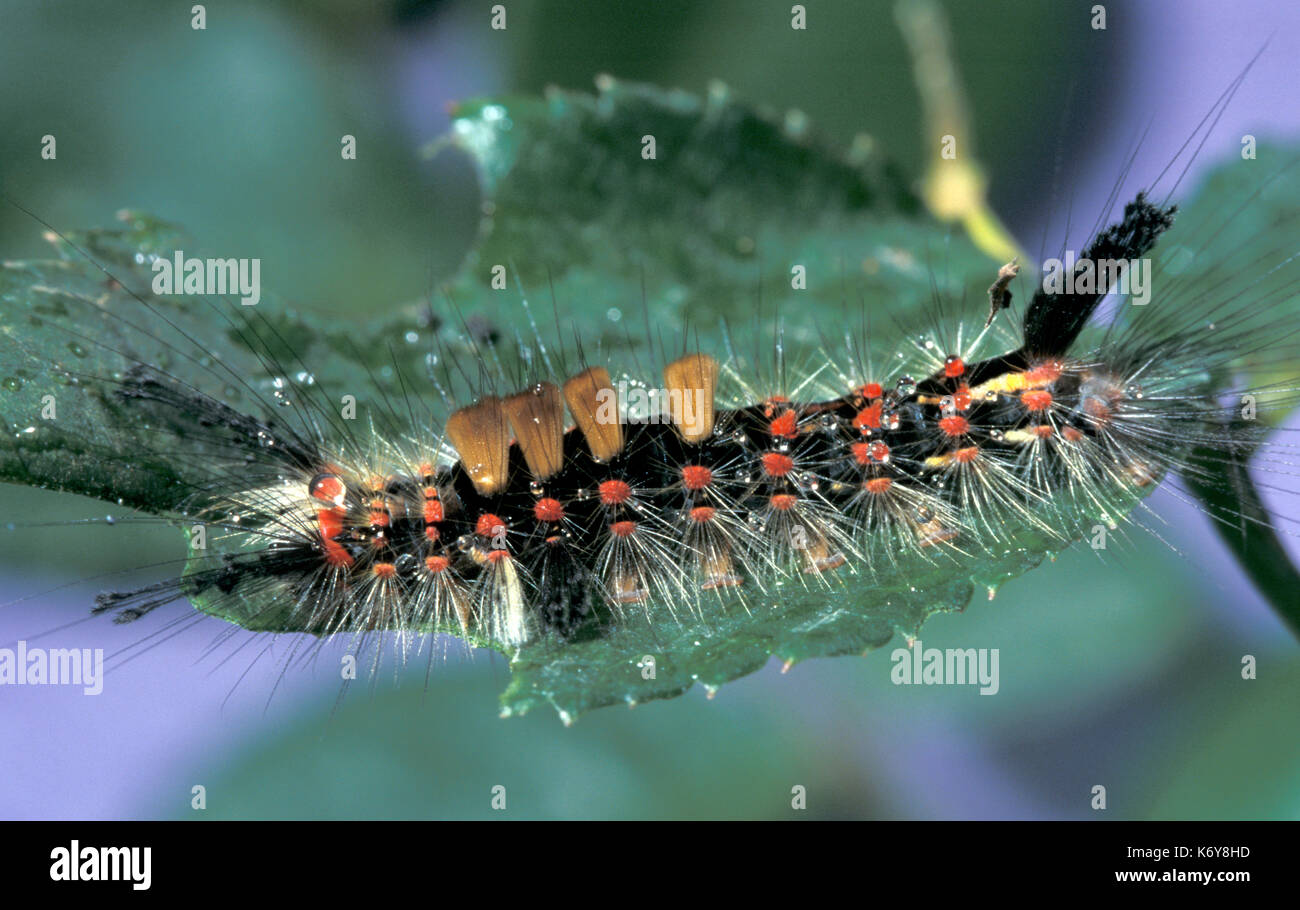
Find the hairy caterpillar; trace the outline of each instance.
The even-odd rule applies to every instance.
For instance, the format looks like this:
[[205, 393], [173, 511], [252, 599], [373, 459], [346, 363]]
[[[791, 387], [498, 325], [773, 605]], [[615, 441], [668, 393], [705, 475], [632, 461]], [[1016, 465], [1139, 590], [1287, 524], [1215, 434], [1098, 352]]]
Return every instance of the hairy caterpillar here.
[[[1266, 429], [1238, 419], [1244, 394], [1267, 415], [1285, 412], [1295, 397], [1287, 381], [1263, 385], [1239, 378], [1244, 357], [1257, 367], [1285, 349], [1286, 328], [1259, 339], [1275, 289], [1260, 291], [1248, 308], [1226, 308], [1210, 288], [1179, 288], [1174, 277], [1146, 307], [1119, 306], [1084, 328], [1113, 289], [1103, 271], [1067, 290], [1033, 291], [1020, 321], [1003, 314], [1017, 270], [988, 274], [990, 307], [976, 306], [900, 346], [885, 324], [822, 346], [813, 370], [790, 370], [783, 335], [772, 340], [770, 377], [732, 352], [679, 343], [655, 380], [645, 364], [623, 365], [572, 344], [548, 342], [534, 326], [503, 367], [497, 353], [512, 344], [466, 331], [467, 345], [422, 377], [396, 371], [402, 394], [353, 425], [273, 320], [239, 311], [222, 316], [274, 382], [258, 387], [221, 362], [203, 368], [252, 403], [238, 406], [116, 346], [125, 368], [106, 380], [113, 410], [126, 420], [161, 426], [192, 450], [141, 452], [145, 474], [185, 457], [190, 477], [165, 514], [206, 531], [181, 578], [102, 596], [95, 609], [127, 622], [185, 596], [249, 629], [357, 637], [395, 631], [401, 643], [448, 631], [513, 654], [535, 643], [617, 641], [629, 630], [668, 626], [696, 630], [706, 644], [720, 616], [761, 618], [808, 590], [825, 604], [935, 565], [1013, 574], [1032, 536], [1040, 553], [1115, 524], [1171, 471], [1201, 485], [1230, 484]], [[110, 320], [190, 361], [202, 356], [204, 339], [185, 333], [158, 301], [132, 291], [129, 314], [71, 294], [73, 344], [99, 345], [94, 320]], [[1170, 225], [1174, 211], [1139, 194], [1080, 257], [1092, 262], [1142, 260]], [[475, 360], [484, 366], [465, 382], [476, 394], [447, 391]], [[50, 375], [81, 379], [63, 364], [47, 364]], [[628, 409], [631, 397], [667, 406]], [[106, 479], [102, 495], [121, 493]]]

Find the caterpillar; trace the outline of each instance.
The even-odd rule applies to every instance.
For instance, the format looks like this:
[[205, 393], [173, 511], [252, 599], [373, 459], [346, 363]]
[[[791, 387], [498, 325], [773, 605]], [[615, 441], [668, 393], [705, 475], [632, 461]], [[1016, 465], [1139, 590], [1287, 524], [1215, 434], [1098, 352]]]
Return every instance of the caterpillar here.
[[[978, 344], [943, 353], [941, 368], [917, 380], [910, 375], [870, 377], [831, 400], [809, 401], [780, 395], [723, 408], [717, 402], [721, 365], [711, 354], [690, 352], [663, 367], [660, 411], [630, 416], [606, 366], [589, 366], [561, 382], [539, 381], [506, 395], [487, 395], [450, 413], [441, 432], [373, 454], [279, 429], [176, 386], [143, 366], [129, 372], [117, 394], [125, 400], [160, 403], [236, 433], [279, 469], [272, 483], [194, 509], [239, 517], [240, 532], [271, 541], [252, 556], [190, 573], [179, 585], [102, 595], [96, 608], [136, 619], [178, 594], [237, 593], [241, 585], [270, 582], [284, 587], [274, 604], [289, 612], [281, 626], [313, 631], [458, 629], [511, 648], [542, 634], [573, 635], [626, 616], [649, 601], [702, 617], [727, 605], [726, 588], [770, 589], [780, 580], [867, 568], [869, 541], [911, 540], [917, 548], [958, 548], [975, 526], [997, 539], [998, 519], [980, 512], [1011, 508], [1065, 543], [1078, 530], [1058, 526], [1046, 500], [1059, 484], [1074, 480], [1096, 497], [1107, 473], [1144, 487], [1166, 472], [1171, 459], [1140, 430], [1154, 412], [1134, 390], [1142, 349], [1101, 360], [1069, 353], [1084, 320], [1109, 289], [1104, 283], [1089, 294], [1038, 294], [1027, 310], [1020, 347], [967, 365]], [[1139, 195], [1087, 251], [1092, 261], [1137, 259], [1172, 221], [1172, 212]], [[1156, 372], [1146, 384], [1176, 395], [1178, 379]]]
[[[1220, 297], [1197, 288], [1170, 306], [1175, 279], [1147, 306], [1119, 305], [1117, 274], [1091, 264], [1142, 262], [1177, 218], [1175, 206], [1140, 192], [1091, 241], [1061, 288], [1037, 287], [1017, 318], [1015, 261], [988, 275], [988, 300], [899, 345], [881, 324], [818, 347], [814, 370], [791, 370], [783, 331], [770, 340], [771, 375], [760, 377], [730, 344], [708, 351], [682, 337], [654, 375], [587, 352], [580, 337], [547, 339], [523, 307], [529, 331], [512, 343], [464, 329], [465, 346], [420, 378], [394, 370], [402, 393], [358, 426], [342, 414], [279, 324], [260, 314], [218, 312], [273, 382], [262, 389], [218, 361], [203, 370], [251, 403], [242, 407], [94, 335], [95, 320], [111, 320], [129, 336], [161, 340], [174, 359], [202, 360], [205, 348], [156, 298], [130, 289], [128, 278], [108, 275], [109, 290], [130, 294], [133, 313], [110, 312], [96, 300], [68, 294], [62, 304], [80, 306], [69, 344], [101, 346], [125, 363], [114, 376], [83, 376], [63, 363], [44, 363], [50, 376], [105, 382], [107, 405], [124, 420], [164, 429], [190, 451], [142, 451], [140, 471], [156, 480], [178, 456], [190, 462], [165, 517], [206, 531], [179, 577], [99, 596], [93, 610], [130, 623], [182, 598], [251, 630], [358, 638], [394, 632], [400, 652], [434, 634], [449, 633], [516, 657], [523, 652], [685, 629], [702, 649], [725, 635], [719, 622], [758, 623], [803, 595], [828, 609], [861, 591], [890, 591], [925, 568], [1013, 575], [1046, 553], [1118, 523], [1172, 472], [1201, 487], [1232, 486], [1275, 420], [1240, 420], [1243, 395], [1269, 415], [1285, 414], [1296, 400], [1291, 379], [1262, 384], [1253, 379], [1291, 337], [1287, 325], [1260, 340], [1260, 310], [1224, 309]], [[1267, 526], [1270, 520], [1243, 508], [1214, 516]], [[66, 235], [53, 238], [79, 256], [92, 254]], [[457, 371], [474, 394], [450, 391]], [[105, 499], [122, 492], [104, 479]], [[135, 253], [142, 266], [158, 253]]]

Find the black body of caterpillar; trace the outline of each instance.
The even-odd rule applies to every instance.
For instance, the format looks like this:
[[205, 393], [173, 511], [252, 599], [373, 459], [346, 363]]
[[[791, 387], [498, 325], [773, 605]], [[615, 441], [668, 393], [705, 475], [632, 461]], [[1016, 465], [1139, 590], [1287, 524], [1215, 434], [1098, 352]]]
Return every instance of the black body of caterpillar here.
[[[245, 526], [279, 527], [275, 542], [260, 550], [222, 557], [220, 565], [193, 571], [180, 582], [102, 596], [96, 610], [118, 610], [118, 620], [132, 620], [183, 594], [238, 593], [241, 586], [277, 583], [307, 631], [446, 627], [450, 617], [500, 643], [518, 645], [538, 632], [596, 636], [635, 604], [692, 590], [722, 591], [751, 583], [750, 575], [788, 570], [818, 577], [852, 560], [836, 519], [870, 507], [869, 498], [892, 496], [894, 521], [921, 547], [942, 548], [958, 536], [962, 517], [961, 484], [933, 481], [978, 459], [1012, 472], [1028, 447], [1043, 454], [1032, 463], [1050, 484], [1077, 470], [1054, 446], [1084, 445], [1109, 431], [1113, 409], [1127, 397], [1120, 374], [1068, 358], [1070, 348], [1108, 288], [1088, 293], [1036, 293], [1026, 311], [1020, 349], [968, 365], [955, 356], [930, 377], [867, 384], [820, 403], [772, 400], [713, 410], [714, 378], [704, 378], [710, 424], [703, 434], [686, 434], [678, 423], [626, 421], [615, 447], [585, 424], [564, 430], [550, 469], [538, 470], [541, 442], [509, 441], [505, 464], [493, 466], [490, 437], [507, 433], [501, 410], [467, 408], [470, 439], [485, 448], [487, 465], [466, 463], [410, 465], [372, 477], [335, 462], [323, 442], [242, 413], [140, 368], [130, 374], [118, 394], [124, 401], [150, 401], [207, 430], [217, 429], [258, 459], [271, 459], [309, 480], [300, 492], [309, 507], [270, 497], [198, 503], [213, 514], [246, 513]], [[1172, 222], [1173, 208], [1154, 206], [1140, 194], [1089, 247], [1084, 258], [1132, 260], [1145, 254]], [[1139, 485], [1151, 484], [1166, 466], [1137, 462], [1114, 466]], [[537, 422], [562, 421], [555, 388], [533, 390], [553, 403]], [[423, 615], [435, 583], [447, 598], [435, 614]], [[793, 540], [775, 540], [771, 525]]]

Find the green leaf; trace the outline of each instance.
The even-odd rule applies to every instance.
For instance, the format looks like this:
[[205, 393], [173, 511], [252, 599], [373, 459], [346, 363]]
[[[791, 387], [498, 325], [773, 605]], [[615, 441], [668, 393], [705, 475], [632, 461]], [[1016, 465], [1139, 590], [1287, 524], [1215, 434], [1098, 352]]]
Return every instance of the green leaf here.
[[[935, 298], [981, 312], [998, 264], [924, 212], [906, 185], [869, 142], [843, 153], [818, 139], [800, 119], [755, 112], [716, 87], [704, 98], [604, 80], [596, 97], [555, 91], [543, 99], [505, 97], [458, 106], [452, 134], [435, 147], [462, 149], [476, 165], [485, 195], [481, 242], [427, 318], [411, 309], [367, 328], [301, 315], [267, 296], [251, 315], [233, 303], [149, 296], [147, 255], [183, 246], [165, 224], [130, 214], [125, 229], [69, 237], [140, 295], [127, 295], [73, 248], [59, 262], [7, 263], [0, 276], [4, 329], [0, 360], [6, 433], [0, 449], [0, 478], [81, 492], [173, 517], [209, 481], [214, 464], [231, 470], [228, 453], [176, 414], [143, 414], [113, 397], [115, 385], [135, 361], [150, 363], [274, 427], [293, 423], [294, 408], [276, 408], [277, 393], [330, 405], [365, 378], [387, 430], [429, 436], [429, 426], [382, 401], [409, 393], [435, 414], [441, 405], [411, 383], [431, 375], [454, 380], [448, 361], [472, 375], [485, 351], [489, 370], [517, 375], [537, 367], [530, 317], [547, 326], [550, 306], [571, 350], [576, 335], [587, 356], [612, 355], [634, 372], [653, 368], [662, 351], [689, 346], [715, 352], [742, 373], [768, 370], [778, 324], [792, 365], [850, 356], [836, 337], [868, 334], [879, 358], [933, 322]], [[543, 638], [511, 654], [513, 679], [503, 698], [503, 714], [518, 714], [544, 701], [569, 719], [598, 706], [675, 696], [697, 682], [712, 688], [760, 668], [773, 654], [787, 662], [880, 648], [898, 631], [914, 636], [929, 615], [963, 609], [976, 589], [989, 592], [1040, 563], [1063, 541], [1028, 516], [1011, 514], [988, 541], [964, 541], [970, 555], [926, 555], [900, 543], [891, 558], [843, 572], [824, 584], [791, 582], [701, 618], [658, 604], [647, 617], [576, 642]], [[1057, 529], [1118, 522], [1144, 491], [1119, 489], [1050, 504]], [[196, 600], [196, 606], [251, 628], [283, 628], [282, 616], [256, 600]], [[55, 390], [60, 419], [40, 423], [41, 396]], [[504, 265], [515, 283], [506, 292], [490, 286], [493, 266]], [[794, 267], [806, 268], [807, 290], [792, 289]], [[653, 136], [655, 157], [642, 156]]]
[[[932, 302], [931, 276], [940, 293], [956, 296], [975, 287], [981, 296], [998, 265], [924, 214], [918, 199], [868, 138], [844, 152], [823, 142], [797, 114], [782, 118], [739, 104], [718, 84], [704, 98], [601, 78], [598, 96], [552, 90], [545, 99], [508, 97], [464, 103], [455, 109], [452, 133], [429, 147], [431, 155], [453, 146], [472, 157], [486, 197], [481, 239], [448, 292], [459, 308], [502, 325], [519, 324], [518, 295], [490, 290], [492, 267], [504, 265], [530, 296], [553, 300], [561, 315], [579, 324], [584, 347], [645, 352], [644, 323], [668, 343], [690, 331], [703, 345], [719, 341], [724, 321], [744, 354], [756, 338], [770, 351], [772, 325], [781, 316], [788, 341], [811, 343], [863, 325], [863, 309], [893, 331], [893, 321], [909, 313], [915, 321]], [[807, 290], [792, 290], [792, 268], [806, 268]], [[643, 157], [652, 136], [655, 158]]]
[[[202, 256], [174, 226], [139, 212], [123, 211], [121, 228], [49, 234], [61, 258], [53, 261], [5, 262], [0, 267], [0, 416], [6, 431], [0, 437], [0, 480], [84, 494], [158, 515], [174, 515], [212, 481], [213, 470], [229, 462], [230, 449], [184, 412], [119, 400], [116, 394], [133, 366], [146, 363], [193, 389], [281, 428], [291, 421], [290, 409], [278, 406], [308, 393], [333, 400], [349, 389], [359, 393], [359, 376], [377, 397], [399, 392], [398, 373], [421, 376], [429, 345], [406, 342], [411, 333], [425, 339], [428, 317], [411, 309], [357, 333], [355, 326], [296, 311], [267, 293], [256, 307], [243, 308], [236, 299], [158, 296], [151, 292], [150, 256]], [[404, 424], [404, 415], [386, 415], [390, 423]], [[43, 416], [53, 395], [53, 420]]]

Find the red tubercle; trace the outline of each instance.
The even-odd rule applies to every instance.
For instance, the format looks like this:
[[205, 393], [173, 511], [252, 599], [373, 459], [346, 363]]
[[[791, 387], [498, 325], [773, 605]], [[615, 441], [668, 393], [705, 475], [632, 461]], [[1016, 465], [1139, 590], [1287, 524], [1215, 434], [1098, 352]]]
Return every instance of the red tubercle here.
[[864, 466], [873, 463], [883, 463], [890, 457], [890, 448], [884, 443], [879, 441], [870, 443], [861, 442], [852, 444], [850, 448], [852, 455], [857, 463]]
[[865, 399], [880, 399], [883, 395], [883, 388], [880, 383], [870, 382], [861, 386], [858, 390], [858, 394]]
[[955, 450], [952, 454], [953, 459], [958, 463], [963, 464], [968, 464], [976, 460], [979, 454], [979, 448], [976, 446], [970, 446]]
[[615, 479], [610, 479], [600, 483], [598, 487], [599, 498], [604, 505], [611, 506], [621, 505], [627, 502], [631, 497], [631, 487], [626, 481]]
[[892, 478], [886, 477], [877, 477], [869, 480], [863, 484], [863, 488], [869, 493], [873, 495], [881, 495], [889, 491], [892, 486], [893, 482]]
[[789, 403], [789, 399], [785, 396], [775, 395], [765, 399], [763, 411], [766, 418], [772, 418], [777, 411], [786, 408], [782, 407]]
[[497, 535], [499, 529], [505, 530], [505, 522], [497, 516], [491, 513], [483, 513], [478, 519], [476, 523], [476, 533], [481, 536], [486, 537], [493, 537]]
[[946, 358], [944, 366], [944, 375], [948, 378], [956, 378], [964, 374], [966, 368], [963, 359], [957, 356], [953, 355]]
[[852, 421], [852, 425], [861, 431], [880, 428], [883, 414], [883, 402], [875, 401], [859, 411]]
[[430, 541], [436, 541], [440, 539], [440, 531], [435, 525], [427, 525], [425, 528], [425, 538]]
[[388, 512], [384, 500], [372, 500], [369, 506], [368, 519], [370, 526], [374, 528], [385, 528], [391, 525], [391, 517]]
[[1054, 432], [1053, 427], [1049, 424], [1043, 424], [1032, 427], [1032, 431], [1036, 437], [1043, 439], [1050, 438]]
[[777, 494], [770, 497], [769, 503], [771, 507], [779, 511], [788, 511], [794, 508], [798, 501], [796, 496], [789, 494]]
[[332, 474], [324, 473], [317, 475], [311, 480], [308, 491], [310, 496], [318, 501], [330, 503], [336, 506], [341, 506], [346, 495], [346, 488], [341, 479]]
[[768, 476], [779, 478], [787, 476], [794, 468], [793, 459], [787, 454], [776, 452], [766, 452], [760, 458], [763, 469]]
[[394, 564], [389, 562], [375, 562], [372, 567], [372, 572], [375, 577], [381, 579], [391, 579], [396, 577], [397, 571]]
[[423, 504], [423, 521], [427, 524], [433, 524], [443, 521], [445, 516], [443, 506], [440, 500], [433, 498], [429, 498], [426, 492], [426, 498]]
[[712, 520], [716, 514], [716, 510], [712, 507], [704, 506], [700, 506], [690, 509], [690, 518], [697, 523], [705, 523]]
[[350, 567], [354, 562], [353, 556], [342, 545], [331, 539], [324, 539], [323, 544], [325, 555], [325, 560], [328, 565], [336, 567]]
[[1053, 400], [1051, 392], [1040, 389], [1034, 390], [1030, 389], [1021, 393], [1020, 398], [1022, 404], [1031, 412], [1039, 412], [1047, 410], [1051, 405]]
[[625, 538], [629, 537], [635, 533], [637, 529], [637, 523], [633, 521], [626, 521], [613, 522], [610, 526], [610, 532], [615, 536], [621, 538]]
[[1028, 386], [1042, 386], [1047, 385], [1059, 379], [1063, 371], [1063, 363], [1059, 360], [1048, 360], [1035, 365], [1025, 373], [1025, 381]]
[[563, 520], [565, 513], [562, 503], [557, 499], [546, 497], [537, 501], [533, 508], [534, 516], [539, 522], [552, 523]]
[[685, 488], [694, 491], [705, 489], [713, 482], [713, 472], [707, 467], [699, 465], [686, 465], [681, 470], [681, 474]]
[[1071, 426], [1067, 426], [1062, 429], [1062, 435], [1065, 440], [1072, 443], [1082, 440], [1084, 436], [1083, 432], [1076, 428]]
[[798, 432], [798, 423], [796, 413], [792, 410], [787, 410], [770, 421], [768, 427], [770, 435], [777, 438], [795, 439]]
[[1082, 399], [1082, 411], [1097, 424], [1104, 425], [1109, 423], [1114, 415], [1112, 408], [1105, 401], [1093, 396], [1089, 396]]
[[430, 556], [425, 559], [425, 566], [428, 571], [436, 574], [447, 570], [450, 566], [450, 561], [447, 557], [441, 556]]
[[957, 415], [954, 415], [941, 418], [937, 423], [941, 431], [948, 436], [955, 437], [963, 435], [969, 431], [970, 427], [969, 421], [964, 417]]
[[340, 509], [323, 509], [317, 511], [317, 518], [322, 538], [328, 540], [336, 537], [343, 532], [344, 511]]
[[963, 383], [953, 392], [952, 397], [954, 407], [959, 411], [965, 411], [970, 409], [972, 401], [972, 397], [969, 385]]
[[499, 563], [507, 560], [511, 557], [509, 551], [503, 548], [495, 548], [488, 551], [486, 555], [487, 561], [491, 563]]

